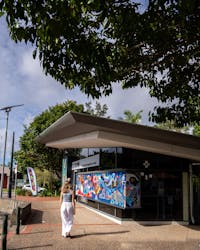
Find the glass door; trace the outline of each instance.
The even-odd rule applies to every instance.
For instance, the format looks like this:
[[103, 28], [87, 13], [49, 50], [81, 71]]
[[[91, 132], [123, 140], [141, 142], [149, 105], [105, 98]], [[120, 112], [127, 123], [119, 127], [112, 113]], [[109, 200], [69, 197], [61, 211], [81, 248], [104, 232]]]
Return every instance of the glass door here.
[[145, 180], [144, 177], [141, 181], [141, 204], [142, 208], [136, 211], [136, 220], [183, 220], [182, 195], [182, 172], [175, 172], [169, 171], [167, 172], [156, 172], [152, 174], [152, 178]]

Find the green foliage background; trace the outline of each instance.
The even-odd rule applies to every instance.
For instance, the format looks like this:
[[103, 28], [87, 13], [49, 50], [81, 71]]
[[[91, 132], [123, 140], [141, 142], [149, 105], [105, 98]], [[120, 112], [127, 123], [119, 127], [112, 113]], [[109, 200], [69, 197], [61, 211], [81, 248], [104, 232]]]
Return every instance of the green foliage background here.
[[79, 112], [83, 112], [84, 106], [82, 105], [77, 105], [76, 102], [68, 101], [62, 104], [58, 104], [53, 107], [50, 107], [41, 114], [42, 115], [37, 116], [29, 126], [24, 126], [24, 134], [20, 138], [20, 150], [15, 153], [14, 157], [18, 165], [19, 172], [25, 172], [27, 167], [39, 168], [41, 170], [45, 169], [54, 172], [58, 176], [60, 176], [62, 162], [63, 152], [64, 151], [52, 148], [48, 148], [44, 145], [36, 142], [35, 138], [45, 129], [48, 127], [63, 115], [67, 112], [72, 110]]

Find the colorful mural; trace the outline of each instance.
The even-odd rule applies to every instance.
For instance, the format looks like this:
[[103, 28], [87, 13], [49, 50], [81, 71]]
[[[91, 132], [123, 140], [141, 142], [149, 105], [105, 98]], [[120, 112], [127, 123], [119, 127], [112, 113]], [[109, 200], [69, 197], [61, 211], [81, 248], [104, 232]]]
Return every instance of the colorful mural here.
[[116, 172], [112, 171], [113, 172], [109, 171], [110, 172], [88, 173], [81, 173], [77, 174], [76, 179], [76, 194], [80, 196], [86, 197], [89, 199], [95, 200], [101, 202], [112, 205], [117, 207], [124, 208], [126, 207], [126, 173], [123, 171], [118, 171]]
[[140, 180], [138, 176], [134, 174], [128, 174], [127, 172], [126, 177], [126, 207], [129, 208], [140, 208], [141, 206], [141, 198], [140, 191], [141, 189], [140, 184]]
[[76, 179], [76, 195], [84, 197], [88, 199], [94, 200], [118, 207], [123, 208], [138, 208], [141, 206], [140, 193], [140, 180], [137, 176], [133, 174], [129, 174], [124, 171], [108, 171], [106, 172], [99, 172], [81, 173], [77, 174]]

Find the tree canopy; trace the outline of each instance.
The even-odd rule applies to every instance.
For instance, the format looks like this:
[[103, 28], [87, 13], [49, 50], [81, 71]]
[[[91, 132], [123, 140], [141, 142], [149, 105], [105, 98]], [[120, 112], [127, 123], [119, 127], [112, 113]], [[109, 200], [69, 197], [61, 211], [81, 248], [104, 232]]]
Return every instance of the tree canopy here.
[[189, 135], [190, 129], [188, 126], [180, 127], [176, 127], [176, 125], [174, 121], [172, 120], [167, 120], [167, 121], [160, 123], [156, 124], [154, 127], [162, 129], [174, 131], [182, 133], [188, 133]]
[[200, 121], [199, 123], [195, 123], [193, 131], [193, 135], [200, 136]]
[[[91, 102], [85, 103], [86, 114], [87, 113], [88, 113], [95, 116], [101, 117], [105, 117], [107, 113], [108, 109], [107, 105], [105, 104], [101, 105], [100, 103], [96, 101], [95, 106], [96, 107], [93, 107]], [[109, 118], [108, 115], [107, 118]]]
[[44, 0], [40, 1], [20, 0], [2, 0], [0, 4], [0, 10], [6, 17], [11, 36], [16, 42], [23, 41], [32, 43], [34, 47], [33, 56], [38, 56], [45, 73], [50, 75], [68, 88], [73, 88], [77, 86], [85, 93], [93, 97], [98, 98], [103, 95], [108, 95], [112, 93], [113, 84], [120, 84], [124, 88], [131, 88], [137, 86], [148, 87], [152, 97], [156, 97], [160, 103], [150, 114], [151, 120], [157, 122], [168, 120], [174, 120], [179, 127], [200, 120], [200, 69], [199, 65], [200, 61], [200, 1], [194, 0], [158, 0], [140, 1], [147, 4], [142, 12], [138, 3], [133, 0], [126, 0], [122, 1], [116, 0], [88, 0], [84, 1], [64, 0]]

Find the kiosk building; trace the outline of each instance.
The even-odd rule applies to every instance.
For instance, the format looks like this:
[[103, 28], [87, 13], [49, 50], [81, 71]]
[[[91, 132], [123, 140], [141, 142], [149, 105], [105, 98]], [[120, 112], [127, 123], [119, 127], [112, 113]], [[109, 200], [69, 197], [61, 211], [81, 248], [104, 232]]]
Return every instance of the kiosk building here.
[[74, 148], [79, 149], [79, 159], [75, 160], [70, 164], [67, 163], [67, 170], [72, 176], [76, 189], [76, 193], [79, 201], [84, 203], [111, 216], [122, 219], [129, 218], [139, 221], [180, 221], [188, 223], [200, 224], [200, 137], [190, 135], [121, 121], [98, 117], [80, 113], [72, 112], [68, 112], [38, 136], [37, 140], [49, 147], [64, 149]]

